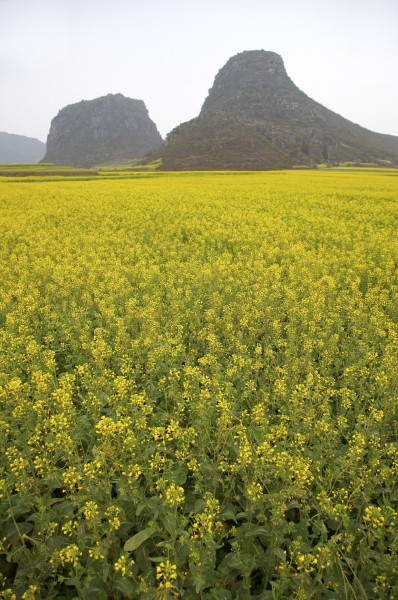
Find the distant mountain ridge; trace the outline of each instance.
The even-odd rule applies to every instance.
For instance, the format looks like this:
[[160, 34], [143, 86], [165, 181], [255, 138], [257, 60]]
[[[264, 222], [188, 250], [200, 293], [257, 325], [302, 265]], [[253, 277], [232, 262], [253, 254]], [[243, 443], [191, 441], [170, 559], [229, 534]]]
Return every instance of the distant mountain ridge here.
[[317, 163], [390, 161], [398, 164], [398, 137], [372, 132], [342, 117], [313, 100], [300, 90], [287, 75], [282, 58], [276, 53], [263, 50], [244, 51], [229, 59], [217, 75], [198, 117], [177, 127], [167, 136], [166, 143], [157, 154], [163, 159], [163, 169], [254, 169], [287, 168], [296, 165], [312, 165]]
[[91, 167], [95, 165], [140, 158], [154, 152], [162, 143], [162, 139], [154, 123], [149, 117], [144, 101], [124, 97], [122, 94], [109, 94], [96, 99], [81, 102], [64, 107], [52, 121], [47, 141], [47, 152], [42, 162], [53, 162], [54, 164], [78, 167]]
[[46, 145], [38, 139], [26, 136], [8, 133], [4, 132], [0, 132], [0, 163], [12, 164], [23, 163], [35, 163], [41, 160], [45, 154], [46, 149]]

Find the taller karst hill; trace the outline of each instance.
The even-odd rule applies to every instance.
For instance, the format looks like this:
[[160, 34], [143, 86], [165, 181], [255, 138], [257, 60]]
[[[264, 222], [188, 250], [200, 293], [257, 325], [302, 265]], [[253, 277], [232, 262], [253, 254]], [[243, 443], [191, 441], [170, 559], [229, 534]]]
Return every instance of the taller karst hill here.
[[178, 126], [168, 136], [165, 144], [157, 154], [163, 158], [163, 169], [259, 169], [286, 168], [296, 165], [310, 165], [327, 162], [373, 162], [383, 160], [398, 162], [398, 137], [373, 132], [353, 123], [311, 99], [294, 84], [287, 74], [281, 57], [273, 52], [260, 50], [242, 52], [231, 58], [218, 73], [198, 117]]

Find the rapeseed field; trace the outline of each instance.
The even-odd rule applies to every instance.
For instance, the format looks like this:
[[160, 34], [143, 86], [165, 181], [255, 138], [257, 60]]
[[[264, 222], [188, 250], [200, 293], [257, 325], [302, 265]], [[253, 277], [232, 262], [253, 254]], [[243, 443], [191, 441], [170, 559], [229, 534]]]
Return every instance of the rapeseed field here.
[[398, 172], [309, 172], [150, 174], [121, 180], [67, 181], [0, 181], [0, 432], [3, 440], [0, 461], [0, 599], [215, 599], [398, 599], [398, 421]]

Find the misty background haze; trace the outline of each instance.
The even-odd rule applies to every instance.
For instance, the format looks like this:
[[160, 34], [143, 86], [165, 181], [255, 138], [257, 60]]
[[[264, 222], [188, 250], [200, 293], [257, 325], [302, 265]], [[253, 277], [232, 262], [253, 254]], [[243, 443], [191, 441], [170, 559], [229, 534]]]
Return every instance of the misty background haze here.
[[218, 71], [230, 57], [244, 50], [261, 49], [274, 51], [282, 56], [288, 75], [305, 93], [328, 108], [373, 131], [398, 135], [397, 101], [398, 93], [398, 71], [396, 64], [398, 53], [398, 1], [382, 0], [376, 3], [365, 0], [336, 0], [328, 4], [313, 0], [247, 0], [240, 2], [233, 0], [153, 0], [149, 3], [131, 0], [0, 0], [0, 131], [35, 137], [45, 142], [52, 118], [66, 105], [112, 93], [121, 93], [130, 98], [142, 99], [163, 137], [180, 123], [197, 116]]

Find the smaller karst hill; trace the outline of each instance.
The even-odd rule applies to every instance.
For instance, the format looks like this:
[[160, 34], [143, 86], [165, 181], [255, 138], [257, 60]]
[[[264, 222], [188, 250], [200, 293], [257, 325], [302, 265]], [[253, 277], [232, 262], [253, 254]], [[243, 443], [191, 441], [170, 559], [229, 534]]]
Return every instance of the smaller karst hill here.
[[0, 163], [14, 164], [19, 163], [35, 163], [40, 161], [43, 157], [46, 150], [46, 145], [37, 139], [21, 135], [0, 132]]
[[145, 105], [142, 100], [132, 99], [125, 97], [121, 94], [109, 94], [103, 97], [70, 105], [62, 109], [52, 121], [47, 141], [47, 152], [42, 162], [51, 162], [57, 165], [65, 165], [79, 167], [91, 167], [95, 165], [142, 158], [156, 151], [162, 143], [162, 139], [154, 122], [150, 119]]
[[286, 72], [282, 58], [277, 53], [261, 50], [243, 52], [229, 59], [217, 75], [198, 117], [175, 128], [167, 137], [166, 144], [157, 152], [165, 170], [191, 169], [261, 169], [288, 168], [295, 165], [313, 165], [318, 163], [365, 162], [390, 161], [398, 164], [398, 137], [375, 133], [353, 123], [311, 99], [295, 85]]

